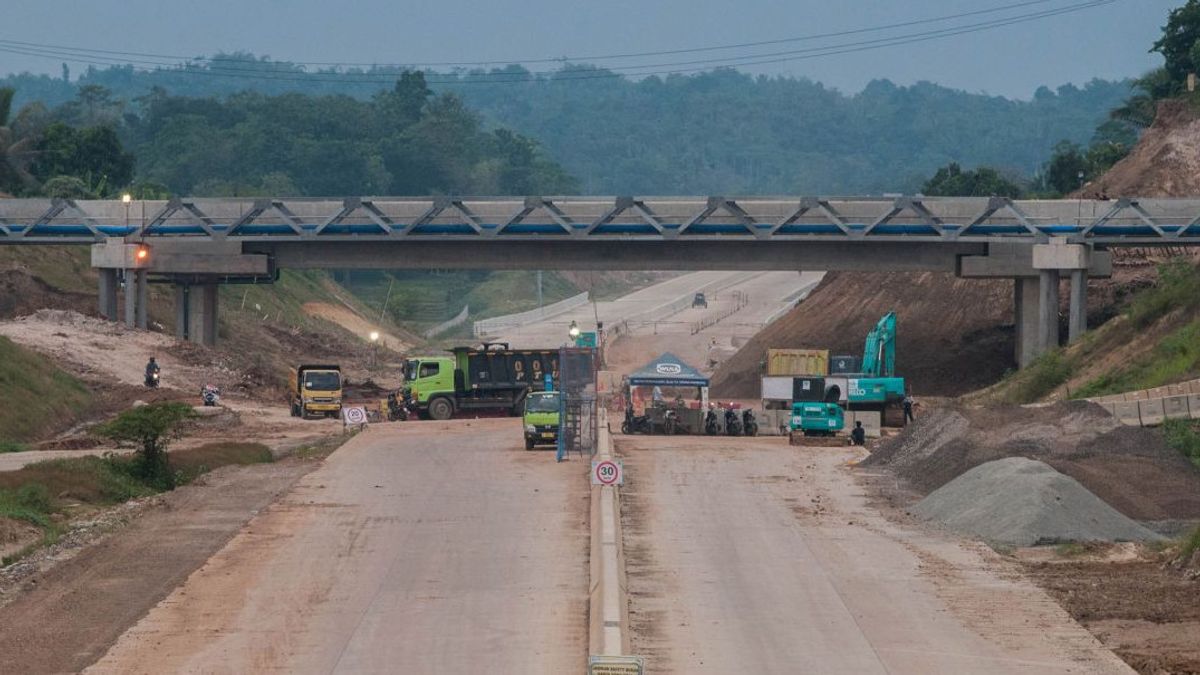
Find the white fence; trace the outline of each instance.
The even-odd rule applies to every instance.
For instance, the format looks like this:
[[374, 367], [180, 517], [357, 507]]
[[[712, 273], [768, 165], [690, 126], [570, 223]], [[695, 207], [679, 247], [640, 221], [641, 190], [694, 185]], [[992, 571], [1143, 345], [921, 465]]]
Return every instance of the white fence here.
[[469, 305], [465, 305], [459, 314], [452, 318], [423, 332], [425, 338], [432, 338], [464, 323], [468, 319], [469, 313]]
[[474, 324], [473, 330], [476, 337], [483, 337], [495, 335], [499, 331], [509, 329], [535, 321], [543, 320], [566, 312], [586, 304], [589, 300], [589, 292], [584, 292], [575, 296], [534, 310], [477, 321]]

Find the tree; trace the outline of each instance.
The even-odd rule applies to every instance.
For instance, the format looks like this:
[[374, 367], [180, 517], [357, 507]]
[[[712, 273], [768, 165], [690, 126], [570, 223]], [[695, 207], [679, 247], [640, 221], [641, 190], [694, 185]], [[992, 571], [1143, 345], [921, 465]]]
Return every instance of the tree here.
[[13, 192], [29, 191], [36, 188], [37, 182], [27, 168], [33, 159], [36, 142], [36, 138], [30, 134], [28, 130], [22, 130], [15, 120], [10, 120], [11, 108], [15, 90], [11, 88], [0, 88], [0, 191]]
[[980, 167], [975, 170], [963, 171], [958, 163], [952, 163], [940, 169], [921, 189], [924, 194], [932, 196], [1003, 196], [1011, 198], [1018, 198], [1023, 191], [1020, 185], [1004, 177], [994, 169], [987, 167]]
[[132, 154], [125, 152], [115, 130], [107, 125], [80, 129], [58, 122], [49, 126], [37, 147], [39, 154], [32, 167], [33, 175], [44, 181], [56, 176], [72, 176], [81, 179], [92, 187], [99, 196], [103, 197], [130, 183], [133, 177], [134, 159]]
[[1200, 68], [1194, 57], [1197, 53], [1197, 45], [1200, 40], [1200, 0], [1188, 0], [1185, 5], [1171, 11], [1167, 23], [1163, 28], [1163, 35], [1152, 47], [1151, 52], [1161, 53], [1165, 61], [1164, 67], [1177, 90], [1185, 80], [1189, 73], [1196, 73]]
[[178, 437], [180, 427], [186, 421], [196, 416], [191, 406], [176, 402], [161, 402], [128, 409], [97, 430], [100, 435], [118, 442], [136, 443], [139, 447], [134, 466], [137, 475], [161, 489], [169, 489], [175, 486], [175, 477], [170, 471], [167, 453], [169, 442]]
[[1046, 167], [1045, 176], [1046, 187], [1051, 190], [1061, 195], [1070, 193], [1081, 188], [1084, 182], [1090, 179], [1088, 161], [1078, 144], [1067, 141], [1061, 141], [1055, 147], [1051, 158]]

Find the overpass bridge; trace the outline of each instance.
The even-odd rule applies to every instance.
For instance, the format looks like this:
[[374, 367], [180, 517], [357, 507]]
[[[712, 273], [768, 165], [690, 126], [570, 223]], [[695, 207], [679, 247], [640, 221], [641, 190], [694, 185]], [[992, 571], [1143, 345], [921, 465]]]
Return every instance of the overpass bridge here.
[[549, 197], [544, 196], [308, 199], [174, 199], [167, 201], [0, 199], [0, 245], [92, 245], [92, 263], [100, 272], [100, 314], [116, 320], [120, 279], [126, 279], [125, 320], [132, 325], [146, 325], [145, 297], [148, 277], [176, 285], [178, 334], [209, 345], [216, 341], [217, 284], [242, 281], [270, 281], [280, 268], [443, 269], [447, 268], [538, 269], [780, 270], [943, 271], [967, 278], [1013, 278], [1018, 363], [1024, 365], [1058, 341], [1059, 279], [1071, 278], [1069, 336], [1075, 340], [1085, 329], [1087, 277], [1111, 274], [1111, 247], [1200, 245], [1200, 199], [1042, 200], [1017, 201], [1001, 198], [847, 197]]

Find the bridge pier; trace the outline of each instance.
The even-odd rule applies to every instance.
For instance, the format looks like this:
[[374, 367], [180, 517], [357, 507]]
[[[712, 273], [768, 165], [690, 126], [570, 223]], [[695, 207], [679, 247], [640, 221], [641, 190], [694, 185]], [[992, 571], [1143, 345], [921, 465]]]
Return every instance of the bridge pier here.
[[118, 271], [114, 269], [103, 268], [98, 270], [99, 280], [98, 307], [99, 314], [104, 318], [111, 321], [117, 321], [119, 317], [119, 311], [118, 292], [120, 284]]
[[216, 346], [218, 330], [218, 310], [219, 286], [216, 282], [175, 283], [176, 338], [207, 346]]
[[130, 328], [136, 327], [144, 329], [148, 328], [148, 314], [147, 310], [148, 294], [148, 283], [146, 271], [132, 268], [124, 270], [125, 284], [125, 296], [124, 321], [126, 326]]
[[1059, 243], [1049, 244], [1027, 244], [998, 242], [989, 244], [987, 254], [979, 256], [964, 256], [959, 263], [959, 276], [965, 278], [1012, 278], [1014, 283], [1015, 360], [1019, 368], [1025, 368], [1043, 353], [1060, 345], [1059, 302], [1059, 287], [1063, 274], [1069, 275], [1070, 281], [1068, 336], [1069, 343], [1078, 340], [1086, 330], [1086, 287], [1089, 276], [1111, 276], [1111, 255], [1106, 251], [1096, 251], [1089, 245]]

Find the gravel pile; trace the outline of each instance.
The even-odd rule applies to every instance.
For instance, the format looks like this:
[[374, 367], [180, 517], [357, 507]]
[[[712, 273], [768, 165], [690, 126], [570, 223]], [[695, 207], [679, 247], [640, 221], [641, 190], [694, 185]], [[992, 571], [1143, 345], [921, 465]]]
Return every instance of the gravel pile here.
[[933, 492], [917, 504], [914, 511], [919, 517], [942, 525], [954, 531], [980, 538], [992, 544], [1027, 546], [1074, 541], [1146, 541], [1163, 539], [1159, 535], [1120, 513], [1072, 478], [1062, 474], [1043, 462], [1020, 457], [1014, 457], [988, 462], [972, 469]]
[[1128, 517], [1141, 521], [1194, 520], [1200, 518], [1200, 471], [1180, 453], [1167, 445], [1160, 430], [1122, 426], [1102, 407], [1081, 400], [1036, 407], [1000, 406], [982, 408], [949, 406], [925, 412], [897, 436], [882, 441], [863, 464], [885, 467], [916, 491], [926, 495], [981, 464], [1010, 457], [1023, 457], [1040, 461], [1080, 482], [1084, 487]]

